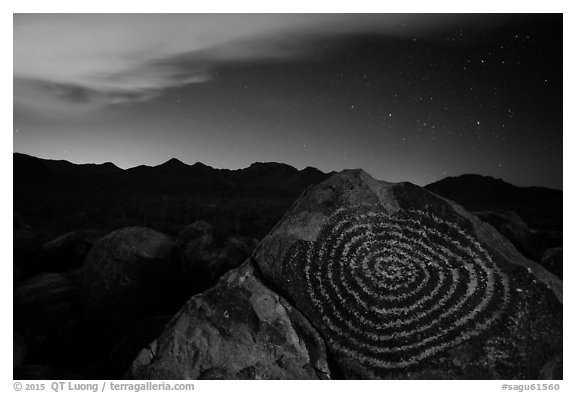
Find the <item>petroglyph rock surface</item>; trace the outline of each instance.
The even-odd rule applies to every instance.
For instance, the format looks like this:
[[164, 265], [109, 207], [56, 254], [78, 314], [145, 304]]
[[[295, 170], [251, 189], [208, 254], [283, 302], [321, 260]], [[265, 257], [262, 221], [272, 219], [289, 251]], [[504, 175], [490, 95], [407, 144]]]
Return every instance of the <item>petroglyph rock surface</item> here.
[[[305, 192], [256, 250], [253, 258], [265, 278], [307, 316], [323, 337], [335, 362], [335, 372], [346, 378], [425, 378], [510, 379], [537, 378], [562, 352], [562, 282], [539, 265], [525, 258], [499, 233], [455, 204], [412, 184], [379, 182], [360, 170], [342, 172]], [[545, 375], [563, 375], [560, 366]]]

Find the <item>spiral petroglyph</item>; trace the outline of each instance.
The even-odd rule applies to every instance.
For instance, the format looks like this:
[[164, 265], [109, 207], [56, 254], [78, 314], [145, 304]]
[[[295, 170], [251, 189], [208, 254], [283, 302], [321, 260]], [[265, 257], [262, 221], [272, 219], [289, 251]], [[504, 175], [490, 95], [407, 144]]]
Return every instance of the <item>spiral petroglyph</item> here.
[[340, 208], [326, 219], [315, 242], [300, 241], [293, 245], [285, 260], [284, 268], [288, 279], [302, 282], [305, 294], [294, 294], [306, 302], [312, 318], [334, 352], [376, 369], [400, 369], [409, 368], [483, 333], [498, 321], [508, 303], [510, 290], [507, 278], [481, 244], [456, 223], [445, 220], [429, 212], [409, 210], [391, 214], [379, 204]]

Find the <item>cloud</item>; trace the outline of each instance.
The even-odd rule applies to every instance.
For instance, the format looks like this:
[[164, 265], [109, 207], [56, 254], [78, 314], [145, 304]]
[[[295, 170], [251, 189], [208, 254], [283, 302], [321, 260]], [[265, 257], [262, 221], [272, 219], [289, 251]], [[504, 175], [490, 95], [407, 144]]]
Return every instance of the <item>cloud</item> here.
[[314, 37], [356, 33], [373, 33], [395, 35], [406, 35], [425, 30], [432, 30], [471, 18], [462, 16], [377, 14], [359, 15], [332, 14], [15, 14], [14, 19], [14, 110], [26, 109], [45, 114], [53, 113], [62, 114], [70, 110], [81, 113], [109, 106], [152, 99], [168, 88], [194, 83], [204, 83], [211, 79], [211, 71], [216, 63], [275, 58], [288, 59], [305, 55], [310, 48], [309, 39]]

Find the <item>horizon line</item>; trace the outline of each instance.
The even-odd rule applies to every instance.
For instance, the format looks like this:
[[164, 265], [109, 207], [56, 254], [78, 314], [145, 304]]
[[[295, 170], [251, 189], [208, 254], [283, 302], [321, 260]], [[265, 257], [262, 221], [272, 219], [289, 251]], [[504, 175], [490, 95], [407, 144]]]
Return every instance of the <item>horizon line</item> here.
[[[19, 154], [43, 160], [54, 161], [63, 161], [75, 165], [100, 165], [111, 164], [120, 170], [125, 171], [140, 167], [154, 168], [162, 165], [174, 160], [181, 162], [184, 165], [191, 167], [197, 164], [202, 165], [211, 169], [218, 170], [236, 171], [248, 169], [255, 164], [278, 164], [288, 166], [300, 172], [308, 168], [314, 169], [324, 174], [338, 173], [345, 170], [352, 170], [359, 169], [364, 171], [379, 181], [387, 181], [387, 180], [376, 177], [362, 168], [350, 168], [342, 169], [341, 171], [333, 170], [326, 172], [318, 168], [309, 165], [299, 169], [297, 167], [290, 164], [274, 161], [269, 161], [265, 162], [261, 161], [256, 161], [245, 167], [235, 169], [218, 167], [211, 166], [198, 161], [193, 164], [188, 164], [176, 157], [169, 158], [169, 159], [156, 165], [150, 165], [142, 164], [131, 167], [123, 168], [110, 161], [100, 163], [88, 162], [82, 163], [74, 162], [64, 159], [45, 158], [22, 152], [13, 151], [12, 154]], [[466, 176], [478, 176], [498, 180], [518, 188], [538, 188], [558, 191], [563, 192], [563, 188], [558, 188], [536, 185], [528, 185], [526, 186], [518, 185], [504, 179], [488, 175], [484, 175], [477, 173], [463, 173], [458, 175], [446, 176], [440, 179], [424, 185], [413, 183], [421, 187], [425, 187], [432, 184], [448, 179]], [[401, 181], [405, 183], [410, 181]]]

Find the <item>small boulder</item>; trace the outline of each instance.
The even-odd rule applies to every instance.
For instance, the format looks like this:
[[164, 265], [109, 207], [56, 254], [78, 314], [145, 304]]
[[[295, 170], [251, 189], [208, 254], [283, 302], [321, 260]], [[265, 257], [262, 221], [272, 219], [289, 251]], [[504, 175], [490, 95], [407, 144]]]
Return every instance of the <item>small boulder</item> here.
[[66, 271], [81, 266], [88, 252], [92, 246], [103, 234], [97, 230], [76, 230], [67, 233], [43, 244], [40, 253], [44, 271], [61, 272]]
[[230, 237], [226, 238], [216, 235], [215, 230], [211, 225], [203, 221], [198, 221], [184, 228], [177, 237], [177, 242], [182, 251], [182, 270], [189, 289], [188, 296], [201, 292], [211, 287], [226, 272], [237, 267], [249, 257], [258, 242], [254, 239], [243, 237]]
[[125, 326], [142, 317], [175, 310], [179, 305], [174, 303], [176, 273], [175, 269], [177, 256], [175, 244], [169, 237], [152, 229], [136, 227], [129, 227], [112, 232], [95, 243], [87, 255], [83, 270], [83, 292], [85, 319], [87, 328], [103, 338], [111, 334], [115, 334]]
[[204, 221], [197, 221], [183, 228], [178, 235], [177, 240], [178, 244], [182, 247], [185, 257], [188, 257], [188, 252], [190, 253], [190, 257], [194, 257], [197, 251], [211, 247], [214, 243], [215, 239], [213, 226]]

